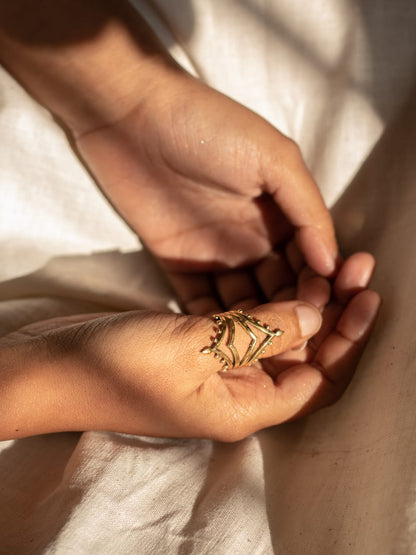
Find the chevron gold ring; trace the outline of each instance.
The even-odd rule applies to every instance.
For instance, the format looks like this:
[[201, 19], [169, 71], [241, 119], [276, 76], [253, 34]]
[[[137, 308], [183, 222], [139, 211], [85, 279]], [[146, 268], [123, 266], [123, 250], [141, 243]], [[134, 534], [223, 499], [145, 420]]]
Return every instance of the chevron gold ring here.
[[[230, 369], [250, 365], [258, 361], [259, 355], [264, 354], [267, 346], [272, 344], [273, 339], [282, 335], [284, 331], [279, 329], [271, 330], [269, 324], [262, 324], [260, 320], [255, 320], [250, 314], [246, 314], [242, 310], [232, 311], [213, 316], [216, 334], [212, 341], [212, 345], [201, 350], [203, 354], [213, 354], [223, 366], [221, 371], [226, 372]], [[235, 341], [237, 333], [241, 336], [241, 332], [245, 333], [249, 342], [248, 346], [243, 354], [239, 353], [235, 345]]]

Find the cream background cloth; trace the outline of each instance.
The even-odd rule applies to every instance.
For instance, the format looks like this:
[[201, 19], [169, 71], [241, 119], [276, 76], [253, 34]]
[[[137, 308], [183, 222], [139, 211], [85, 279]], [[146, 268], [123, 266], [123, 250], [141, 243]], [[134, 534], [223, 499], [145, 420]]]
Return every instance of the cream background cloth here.
[[[0, 443], [0, 553], [199, 554], [404, 554], [416, 552], [415, 340], [416, 190], [416, 104], [410, 100], [416, 65], [416, 5], [412, 1], [328, 0], [306, 3], [299, 0], [158, 0], [134, 2], [182, 64], [208, 83], [260, 113], [299, 144], [335, 215], [339, 237], [346, 252], [369, 248], [379, 260], [374, 285], [384, 296], [384, 305], [375, 331], [347, 394], [335, 405], [299, 422], [268, 430], [229, 446], [206, 441], [158, 440], [102, 432], [61, 434]], [[175, 306], [171, 291], [136, 237], [110, 207], [70, 149], [65, 138], [48, 113], [31, 100], [7, 73], [0, 73], [0, 245], [0, 332], [53, 315], [92, 310]]]

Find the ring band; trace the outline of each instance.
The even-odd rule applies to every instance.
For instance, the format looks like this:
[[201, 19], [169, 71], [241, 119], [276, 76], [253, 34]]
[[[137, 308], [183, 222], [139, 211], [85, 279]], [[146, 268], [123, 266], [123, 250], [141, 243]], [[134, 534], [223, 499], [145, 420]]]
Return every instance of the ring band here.
[[[222, 371], [226, 372], [230, 369], [243, 366], [247, 366], [256, 362], [261, 354], [264, 354], [267, 346], [272, 344], [273, 339], [280, 336], [284, 333], [283, 330], [277, 329], [273, 331], [268, 324], [262, 324], [260, 320], [254, 320], [250, 314], [246, 314], [241, 310], [236, 311], [232, 311], [213, 316], [216, 327], [216, 334], [210, 347], [206, 347], [201, 351], [204, 355], [214, 353], [215, 358], [218, 358], [223, 365]], [[234, 344], [237, 326], [250, 336], [250, 342], [245, 353], [241, 356]], [[261, 334], [265, 335], [262, 341]], [[228, 349], [226, 353], [224, 347]]]

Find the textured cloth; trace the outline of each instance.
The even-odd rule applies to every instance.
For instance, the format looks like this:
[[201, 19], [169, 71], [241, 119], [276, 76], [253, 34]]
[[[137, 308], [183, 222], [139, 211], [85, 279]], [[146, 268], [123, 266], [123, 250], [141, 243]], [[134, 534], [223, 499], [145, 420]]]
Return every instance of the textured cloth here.
[[[374, 253], [379, 264], [373, 284], [385, 300], [375, 331], [346, 394], [337, 404], [298, 422], [266, 430], [236, 444], [224, 445], [209, 441], [152, 439], [102, 432], [58, 434], [0, 443], [0, 553], [153, 554], [208, 554], [361, 555], [406, 554], [416, 552], [416, 391], [415, 330], [416, 220], [416, 103], [412, 98], [416, 64], [416, 5], [410, 0], [322, 0], [310, 3], [299, 0], [157, 0], [132, 2], [150, 22], [166, 46], [185, 67], [211, 85], [258, 112], [299, 143], [306, 160], [334, 213], [339, 239], [345, 253], [363, 249]], [[57, 315], [110, 309], [175, 307], [168, 285], [134, 234], [112, 209], [71, 150], [64, 135], [47, 112], [35, 103], [4, 71], [0, 75], [0, 241], [0, 333], [6, 333], [26, 323]]]

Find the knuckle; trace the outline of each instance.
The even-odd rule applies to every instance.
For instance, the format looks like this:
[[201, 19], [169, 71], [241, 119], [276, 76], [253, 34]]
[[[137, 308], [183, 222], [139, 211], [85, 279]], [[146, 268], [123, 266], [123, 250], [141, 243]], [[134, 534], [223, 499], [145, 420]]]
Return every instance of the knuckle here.
[[180, 314], [176, 314], [178, 315], [174, 315], [173, 326], [171, 329], [171, 335], [173, 339], [184, 341], [193, 341], [194, 337], [200, 333], [201, 325], [201, 321], [206, 320], [212, 327], [212, 323], [210, 319], [197, 316], [191, 316]]
[[198, 358], [195, 358], [199, 353], [204, 344], [210, 342], [210, 338], [213, 333], [213, 323], [211, 319], [206, 317], [194, 316], [177, 315], [170, 329], [169, 341], [172, 347], [180, 352], [181, 356], [184, 356], [189, 363], [194, 364], [198, 363]]

